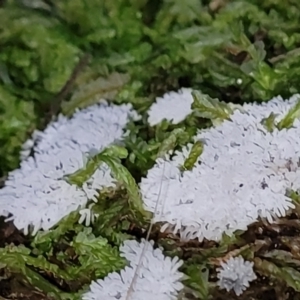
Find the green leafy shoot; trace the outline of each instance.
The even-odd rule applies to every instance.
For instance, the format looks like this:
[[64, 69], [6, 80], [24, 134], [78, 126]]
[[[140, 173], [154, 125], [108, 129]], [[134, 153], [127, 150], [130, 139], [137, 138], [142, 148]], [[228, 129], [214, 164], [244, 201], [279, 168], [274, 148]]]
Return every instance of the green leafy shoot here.
[[297, 191], [293, 190], [288, 190], [287, 192], [287, 196], [292, 199], [293, 203], [298, 205], [300, 204], [300, 200], [299, 193]]
[[195, 164], [202, 153], [203, 151], [203, 144], [199, 141], [197, 141], [192, 147], [188, 157], [187, 158], [184, 163], [183, 168], [185, 170], [192, 170], [195, 165]]
[[125, 242], [127, 240], [132, 239], [132, 236], [128, 234], [121, 232], [113, 228], [105, 228], [104, 232], [103, 230], [103, 234], [109, 241], [109, 242], [114, 244], [115, 245], [119, 246]]
[[125, 187], [128, 193], [129, 199], [129, 203], [134, 210], [135, 211], [140, 213], [144, 218], [149, 219], [150, 216], [151, 215], [144, 210], [142, 201], [139, 189], [133, 177], [126, 167], [123, 166], [121, 159], [125, 159], [128, 155], [128, 153], [126, 149], [122, 147], [113, 145], [96, 155], [89, 159], [87, 163], [85, 168], [78, 171], [73, 174], [68, 176], [66, 179], [69, 182], [81, 186], [99, 167], [101, 163], [105, 163], [109, 166], [114, 177], [119, 183]]
[[84, 182], [86, 182], [95, 172], [99, 167], [102, 162], [103, 164], [103, 157], [110, 156], [114, 157], [117, 160], [126, 158], [128, 154], [127, 150], [125, 148], [113, 145], [101, 152], [89, 158], [86, 163], [85, 168], [81, 169], [70, 175], [66, 176], [66, 179], [69, 183], [79, 185], [77, 186], [82, 186]]
[[55, 286], [45, 279], [38, 273], [32, 270], [29, 266], [32, 266], [39, 269], [51, 272], [62, 278], [69, 279], [69, 275], [64, 271], [59, 269], [58, 266], [52, 264], [48, 262], [45, 258], [41, 256], [37, 257], [32, 257], [30, 254], [30, 250], [22, 246], [17, 247], [13, 246], [9, 246], [5, 248], [0, 248], [0, 259], [1, 263], [5, 265], [11, 272], [23, 274], [27, 282], [46, 293], [53, 293], [56, 297], [56, 299], [61, 299], [60, 295], [61, 291]]
[[120, 257], [118, 250], [108, 244], [107, 240], [101, 237], [96, 237], [92, 232], [92, 228], [86, 228], [76, 236], [71, 244], [75, 252], [78, 256], [81, 267], [74, 269], [73, 277], [75, 275], [85, 274], [86, 277], [89, 273], [93, 278], [99, 278], [103, 277], [107, 275], [111, 272], [118, 271], [125, 267], [126, 263], [124, 258]]
[[254, 264], [255, 268], [260, 274], [264, 276], [268, 276], [278, 280], [281, 282], [283, 282], [288, 286], [294, 289], [295, 291], [300, 292], [300, 272], [293, 268], [289, 267], [281, 267], [267, 260], [257, 258], [254, 259]]
[[178, 143], [178, 139], [179, 140], [181, 136], [185, 135], [185, 130], [180, 128], [176, 128], [178, 129], [175, 129], [170, 133], [168, 137], [165, 138], [162, 142], [160, 146], [157, 154], [157, 158], [161, 158], [165, 156], [169, 151], [174, 150], [174, 149]]
[[126, 191], [122, 190], [113, 195], [112, 197], [108, 197], [105, 195], [100, 195], [100, 198], [97, 204], [93, 206], [93, 212], [98, 215], [98, 216], [94, 224], [94, 233], [98, 235], [105, 235], [106, 229], [112, 229], [117, 230], [117, 226], [120, 225], [120, 219], [124, 219], [128, 216], [129, 212], [129, 208], [127, 204]]
[[210, 299], [209, 294], [210, 294], [209, 287], [209, 270], [207, 266], [203, 265], [196, 265], [192, 264], [185, 267], [184, 270], [185, 274], [189, 277], [186, 281], [185, 279], [185, 284], [192, 289], [196, 297], [201, 300], [206, 300]]
[[213, 122], [216, 121], [230, 120], [230, 116], [233, 112], [229, 105], [200, 92], [201, 91], [193, 91], [192, 93], [194, 100], [193, 105], [192, 103], [192, 108], [198, 116], [202, 118], [209, 119]]
[[129, 204], [133, 210], [133, 212], [136, 212], [141, 216], [137, 218], [137, 222], [141, 217], [146, 220], [149, 220], [151, 215], [144, 210], [141, 195], [138, 187], [133, 177], [126, 167], [124, 167], [118, 158], [112, 156], [106, 155], [102, 155], [101, 160], [107, 164], [110, 168], [112, 172], [115, 179], [126, 188], [128, 195], [129, 199]]
[[136, 170], [140, 173], [144, 173], [154, 165], [156, 156], [157, 150], [159, 146], [156, 142], [152, 143], [147, 143], [144, 139], [139, 136], [135, 134], [130, 134], [125, 140], [126, 146], [130, 153], [128, 159], [127, 166], [131, 168], [132, 170]]
[[261, 122], [264, 127], [269, 131], [267, 132], [273, 132], [273, 131], [276, 127], [275, 120], [278, 115], [273, 113], [272, 111], [268, 117], [263, 119]]
[[279, 122], [277, 126], [279, 130], [291, 128], [292, 127], [295, 120], [299, 118], [300, 118], [300, 101], [298, 101], [295, 106], [290, 109], [287, 113], [285, 117]]
[[45, 231], [40, 231], [35, 235], [31, 245], [33, 249], [38, 251], [38, 253], [48, 253], [52, 250], [53, 244], [59, 241], [61, 237], [64, 237], [69, 231], [73, 231], [78, 232], [84, 228], [84, 226], [78, 223], [79, 217], [79, 211], [74, 211], [60, 221], [55, 228]]

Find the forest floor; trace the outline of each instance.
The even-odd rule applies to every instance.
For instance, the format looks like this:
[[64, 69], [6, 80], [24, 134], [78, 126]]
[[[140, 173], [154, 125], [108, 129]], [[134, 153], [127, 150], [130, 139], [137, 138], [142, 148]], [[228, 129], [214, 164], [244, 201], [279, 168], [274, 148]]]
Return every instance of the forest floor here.
[[[300, 2], [296, 0], [122, 0], [20, 0], [1, 0], [0, 7], [0, 187], [4, 186], [9, 172], [19, 167], [21, 146], [36, 129], [42, 130], [61, 113], [70, 117], [75, 110], [94, 104], [101, 97], [116, 104], [130, 103], [143, 117], [155, 99], [170, 91], [175, 91], [183, 87], [189, 87], [226, 103], [265, 102], [280, 94], [285, 99], [300, 91]], [[10, 222], [0, 219], [0, 299], [79, 299], [91, 281], [123, 268], [125, 262], [119, 257], [99, 274], [96, 269], [108, 265], [104, 257], [95, 257], [96, 264], [88, 262], [89, 257], [82, 248], [111, 254], [125, 239], [146, 237], [147, 223], [135, 218], [128, 206], [128, 194], [120, 190], [105, 195], [97, 209], [101, 217], [90, 227], [91, 233], [78, 223], [78, 212], [69, 216], [49, 232], [39, 232], [36, 236], [25, 235]], [[185, 261], [184, 270], [190, 277], [186, 284], [190, 290], [185, 299], [269, 299], [292, 300], [300, 299], [300, 221], [297, 207], [289, 216], [278, 220], [271, 225], [262, 220], [250, 226], [247, 231], [219, 243], [207, 241], [202, 242], [194, 241], [183, 243], [176, 236], [161, 234], [157, 225], [149, 235], [159, 245], [163, 246], [166, 254], [179, 257]], [[161, 145], [166, 143], [169, 150], [178, 149], [191, 140], [197, 128], [207, 128], [209, 121], [201, 118], [176, 126], [166, 125], [151, 129], [144, 118], [131, 128], [131, 135], [126, 144], [128, 156], [121, 161], [138, 184], [154, 164]], [[249, 257], [260, 271], [258, 277], [240, 297], [219, 290], [216, 286], [217, 279], [215, 269], [221, 259], [234, 253]], [[179, 127], [185, 130], [172, 145], [168, 142]], [[74, 243], [79, 234], [84, 235], [91, 243]], [[100, 239], [105, 239], [107, 244], [100, 244]]]

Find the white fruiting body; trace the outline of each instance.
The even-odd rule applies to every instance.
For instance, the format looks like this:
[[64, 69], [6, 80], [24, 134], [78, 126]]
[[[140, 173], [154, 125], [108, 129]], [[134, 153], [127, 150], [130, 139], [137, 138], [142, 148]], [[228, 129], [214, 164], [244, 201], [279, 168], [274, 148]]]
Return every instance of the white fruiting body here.
[[[92, 154], [97, 154], [112, 144], [120, 142], [123, 137], [125, 127], [131, 118], [135, 120], [139, 117], [130, 105], [110, 105], [104, 102], [85, 109], [79, 110], [69, 119], [63, 116], [59, 116], [58, 120], [52, 123], [42, 132], [35, 131], [33, 138], [25, 143], [22, 155], [24, 159], [21, 164], [20, 168], [10, 173], [4, 188], [0, 190], [0, 215], [10, 216], [17, 228], [27, 233], [29, 228], [33, 228], [33, 234], [40, 229], [46, 230], [50, 228], [71, 212], [81, 208], [81, 223], [85, 217], [87, 225], [95, 218], [91, 210], [88, 214], [85, 208], [89, 200], [97, 201], [98, 191], [105, 187], [115, 187], [115, 181], [107, 164], [102, 164], [90, 178], [80, 188], [66, 181], [66, 176], [75, 172], [85, 167], [88, 157]], [[30, 146], [34, 146], [33, 150], [34, 156], [29, 158]]]
[[[153, 241], [149, 242], [144, 240], [140, 243], [133, 240], [125, 241], [124, 245], [120, 247], [121, 256], [125, 257], [131, 266], [124, 268], [120, 273], [115, 272], [110, 274], [102, 280], [93, 281], [90, 286], [90, 290], [83, 295], [83, 300], [94, 300], [98, 299], [113, 300], [117, 299], [122, 300], [128, 299], [133, 300], [142, 300], [140, 299], [150, 300], [154, 299], [161, 300], [176, 300], [178, 292], [183, 288], [181, 281], [185, 275], [177, 270], [184, 263], [176, 257], [172, 259], [163, 255], [162, 250], [153, 248]], [[128, 297], [128, 291], [136, 271], [139, 273], [133, 286], [133, 290]], [[138, 263], [145, 244], [146, 250], [141, 261], [141, 267], [137, 270]]]
[[161, 122], [165, 119], [172, 122], [173, 124], [177, 124], [184, 120], [188, 115], [192, 113], [192, 109], [191, 106], [193, 102], [192, 90], [187, 88], [183, 88], [177, 92], [171, 92], [166, 94], [162, 97], [157, 98], [155, 103], [151, 106], [148, 112], [149, 118], [148, 116], [148, 121], [151, 126], [155, 126]]
[[246, 261], [240, 256], [235, 258], [232, 257], [225, 262], [221, 262], [221, 268], [218, 268], [217, 271], [218, 272], [217, 277], [219, 278], [218, 285], [221, 289], [226, 289], [228, 292], [233, 289], [237, 296], [240, 296], [244, 291], [244, 290], [250, 286], [250, 282], [257, 278], [254, 272], [253, 267], [253, 262]]
[[276, 98], [264, 104], [246, 104], [240, 109], [234, 111], [229, 120], [225, 120], [219, 125], [199, 132], [194, 141], [202, 141], [204, 147], [203, 152], [192, 170], [182, 172], [180, 168], [190, 152], [191, 144], [184, 148], [182, 152], [175, 152], [172, 158], [168, 156], [166, 160], [158, 159], [155, 165], [142, 180], [140, 185], [143, 197], [145, 208], [153, 213], [159, 197], [158, 209], [153, 219], [157, 222], [163, 222], [162, 231], [167, 229], [180, 234], [181, 238], [185, 240], [198, 238], [201, 242], [204, 238], [219, 241], [224, 233], [230, 235], [237, 230], [246, 230], [248, 225], [254, 222], [260, 217], [265, 218], [271, 223], [275, 218], [285, 216], [288, 210], [294, 207], [291, 201], [286, 195], [286, 189], [300, 189], [300, 170], [299, 166], [300, 150], [300, 120], [295, 120], [292, 128], [280, 130], [276, 129], [269, 133], [261, 123], [262, 119], [267, 118], [271, 112], [277, 113], [276, 122], [282, 119], [290, 108], [294, 106], [297, 100], [297, 96], [290, 98], [287, 102], [280, 98]]

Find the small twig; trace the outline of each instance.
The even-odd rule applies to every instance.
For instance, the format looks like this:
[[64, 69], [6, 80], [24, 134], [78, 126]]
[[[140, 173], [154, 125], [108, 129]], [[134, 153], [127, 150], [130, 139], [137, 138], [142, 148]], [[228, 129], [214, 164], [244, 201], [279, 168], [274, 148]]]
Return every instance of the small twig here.
[[246, 250], [251, 248], [253, 246], [250, 244], [248, 245], [246, 245], [238, 249], [235, 249], [227, 253], [225, 256], [216, 258], [211, 258], [210, 261], [213, 265], [217, 266], [221, 266], [221, 263], [224, 262], [225, 262], [232, 257], [239, 255], [242, 252]]
[[287, 57], [290, 57], [294, 55], [299, 54], [300, 50], [300, 48], [297, 48], [292, 50], [287, 52], [288, 53], [281, 54], [277, 56], [270, 58], [268, 61], [273, 64], [278, 62], [279, 61], [283, 60]]

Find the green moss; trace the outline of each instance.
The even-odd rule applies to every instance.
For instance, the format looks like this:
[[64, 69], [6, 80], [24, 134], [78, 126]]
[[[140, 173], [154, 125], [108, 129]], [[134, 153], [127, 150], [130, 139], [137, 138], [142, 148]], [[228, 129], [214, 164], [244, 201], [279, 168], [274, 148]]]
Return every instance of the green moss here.
[[[300, 19], [300, 4], [291, 0], [287, 5], [280, 1], [256, 1], [234, 0], [215, 8], [206, 1], [191, 0], [187, 1], [170, 0], [166, 1], [129, 0], [107, 1], [100, 0], [32, 1], [21, 1], [10, 0], [0, 11], [0, 79], [3, 85], [7, 85], [11, 92], [24, 101], [33, 101], [39, 125], [43, 119], [45, 112], [51, 105], [51, 101], [69, 79], [81, 53], [90, 53], [92, 57], [91, 65], [93, 77], [79, 83], [87, 84], [114, 71], [130, 74], [131, 80], [123, 91], [131, 91], [130, 100], [139, 107], [145, 107], [141, 99], [148, 97], [153, 98], [168, 90], [186, 86], [200, 89], [211, 96], [226, 101], [240, 102], [247, 101], [265, 101], [276, 95], [281, 94], [286, 97], [299, 90], [298, 78], [300, 67], [297, 52], [300, 36], [298, 32], [298, 26]], [[15, 148], [4, 138], [5, 148], [10, 153], [16, 153]], [[120, 91], [119, 101], [129, 101], [124, 92]], [[12, 156], [8, 165], [15, 166]]]
[[16, 168], [18, 164], [20, 147], [32, 129], [35, 123], [35, 116], [33, 103], [30, 101], [25, 101], [15, 96], [8, 90], [4, 87], [0, 85], [0, 159], [0, 176], [2, 176], [4, 172]]

